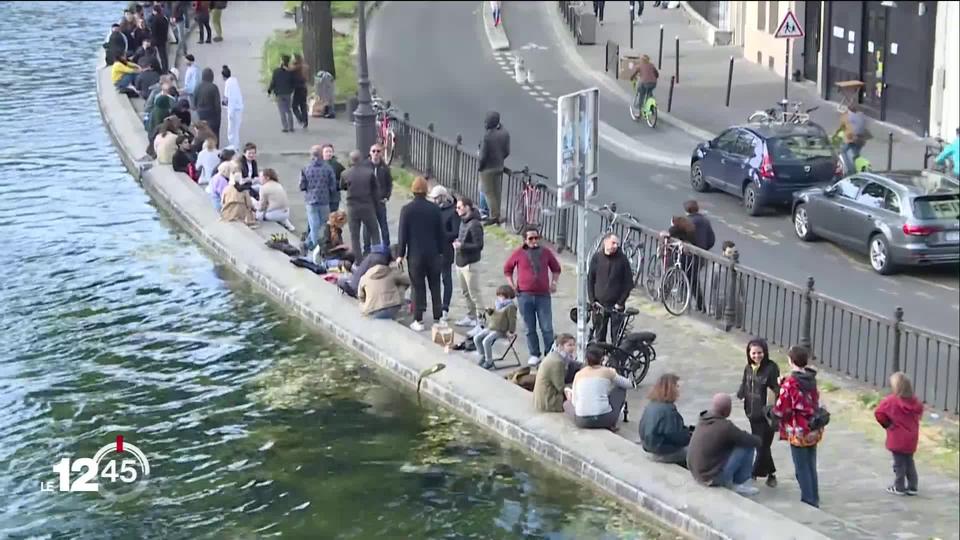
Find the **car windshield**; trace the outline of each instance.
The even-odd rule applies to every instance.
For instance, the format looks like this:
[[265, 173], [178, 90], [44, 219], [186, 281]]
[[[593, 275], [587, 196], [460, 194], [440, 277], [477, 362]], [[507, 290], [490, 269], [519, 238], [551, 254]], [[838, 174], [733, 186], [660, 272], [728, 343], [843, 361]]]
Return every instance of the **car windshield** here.
[[774, 162], [783, 161], [803, 161], [811, 159], [832, 157], [833, 151], [826, 137], [818, 134], [797, 134], [768, 139], [767, 143], [770, 154]]
[[913, 204], [915, 216], [919, 219], [956, 219], [960, 218], [960, 195], [942, 195], [938, 196], [920, 197], [915, 199]]

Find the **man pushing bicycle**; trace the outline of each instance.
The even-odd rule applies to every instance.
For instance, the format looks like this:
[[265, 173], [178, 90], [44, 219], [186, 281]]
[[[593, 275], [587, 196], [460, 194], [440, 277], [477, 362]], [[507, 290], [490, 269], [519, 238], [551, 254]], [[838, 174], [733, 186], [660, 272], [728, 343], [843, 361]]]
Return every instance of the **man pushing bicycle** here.
[[616, 312], [622, 312], [634, 284], [633, 275], [629, 260], [619, 248], [620, 240], [615, 234], [609, 234], [603, 240], [600, 248], [592, 258], [588, 272], [587, 281], [588, 297], [591, 305], [598, 304], [604, 308], [597, 313], [597, 320], [594, 320], [594, 341], [606, 341], [607, 328], [610, 327], [610, 344], [616, 344], [622, 316]]

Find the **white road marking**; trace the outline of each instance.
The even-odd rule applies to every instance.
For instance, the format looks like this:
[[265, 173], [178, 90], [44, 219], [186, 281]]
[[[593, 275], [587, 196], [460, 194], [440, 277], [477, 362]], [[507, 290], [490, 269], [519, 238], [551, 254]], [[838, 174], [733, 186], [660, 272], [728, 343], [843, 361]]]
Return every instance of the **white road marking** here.
[[553, 109], [554, 106], [553, 103], [547, 102], [543, 102], [545, 103], [541, 103], [548, 109]]
[[917, 282], [923, 285], [932, 286], [949, 291], [954, 292], [960, 291], [958, 288], [925, 279], [907, 275], [903, 275], [903, 278]]
[[538, 96], [534, 98], [540, 102], [544, 102], [546, 98]]
[[898, 292], [878, 287], [877, 290], [888, 294], [892, 296], [899, 296]]
[[525, 91], [531, 91], [531, 90], [530, 86], [526, 85], [521, 85], [521, 88]]
[[914, 291], [914, 294], [921, 297], [931, 300], [935, 299], [936, 298], [932, 295], [923, 291]]
[[677, 186], [673, 184], [667, 183], [668, 184], [663, 184], [666, 188], [671, 190], [674, 191], [678, 190], [678, 188]]
[[544, 87], [540, 85], [534, 85], [534, 89], [535, 88], [540, 91], [544, 91]]

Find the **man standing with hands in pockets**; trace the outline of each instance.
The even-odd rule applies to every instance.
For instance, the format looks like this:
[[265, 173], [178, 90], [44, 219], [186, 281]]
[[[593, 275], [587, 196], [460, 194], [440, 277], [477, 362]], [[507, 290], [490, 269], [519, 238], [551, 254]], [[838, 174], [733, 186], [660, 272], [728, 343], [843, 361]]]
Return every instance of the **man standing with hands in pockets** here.
[[[503, 270], [508, 283], [518, 292], [519, 309], [526, 327], [526, 339], [530, 356], [527, 364], [534, 367], [540, 363], [541, 352], [548, 353], [554, 341], [551, 295], [556, 289], [561, 270], [558, 260], [550, 250], [540, 245], [540, 230], [534, 226], [528, 226], [524, 233], [524, 244], [513, 252], [504, 265]], [[538, 323], [542, 335], [544, 349], [541, 349], [537, 329]]]

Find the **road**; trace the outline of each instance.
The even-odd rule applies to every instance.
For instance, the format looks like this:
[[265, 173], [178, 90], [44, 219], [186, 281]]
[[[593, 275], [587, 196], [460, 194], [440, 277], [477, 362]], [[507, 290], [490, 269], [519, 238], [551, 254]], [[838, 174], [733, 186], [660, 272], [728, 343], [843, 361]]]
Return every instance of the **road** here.
[[[410, 115], [418, 126], [433, 122], [436, 132], [450, 139], [461, 133], [466, 148], [476, 148], [482, 135], [484, 113], [490, 110], [500, 111], [505, 127], [511, 131], [513, 166], [525, 164], [554, 178], [556, 167], [555, 97], [587, 87], [589, 82], [562, 53], [562, 45], [547, 12], [554, 4], [541, 2], [511, 3], [506, 25], [513, 49], [521, 51], [535, 78], [534, 85], [520, 85], [513, 80], [511, 63], [490, 50], [482, 25], [479, 3], [441, 2], [386, 2], [372, 19], [369, 46], [371, 77], [378, 92]], [[686, 170], [675, 165], [656, 164], [660, 159], [686, 160], [696, 141], [686, 133], [663, 123], [653, 131], [628, 119], [626, 102], [601, 88], [600, 202], [617, 201], [621, 209], [635, 214], [645, 225], [665, 227], [672, 215], [682, 213], [682, 201], [696, 197], [713, 222], [718, 240], [732, 239], [740, 249], [742, 263], [768, 274], [799, 284], [814, 275], [818, 291], [871, 312], [892, 315], [895, 306], [903, 306], [908, 322], [953, 336], [960, 334], [957, 268], [916, 270], [895, 276], [879, 276], [870, 269], [863, 256], [847, 252], [826, 243], [803, 244], [795, 238], [789, 216], [775, 215], [753, 218], [745, 215], [737, 199], [717, 193], [697, 194], [690, 189]]]

